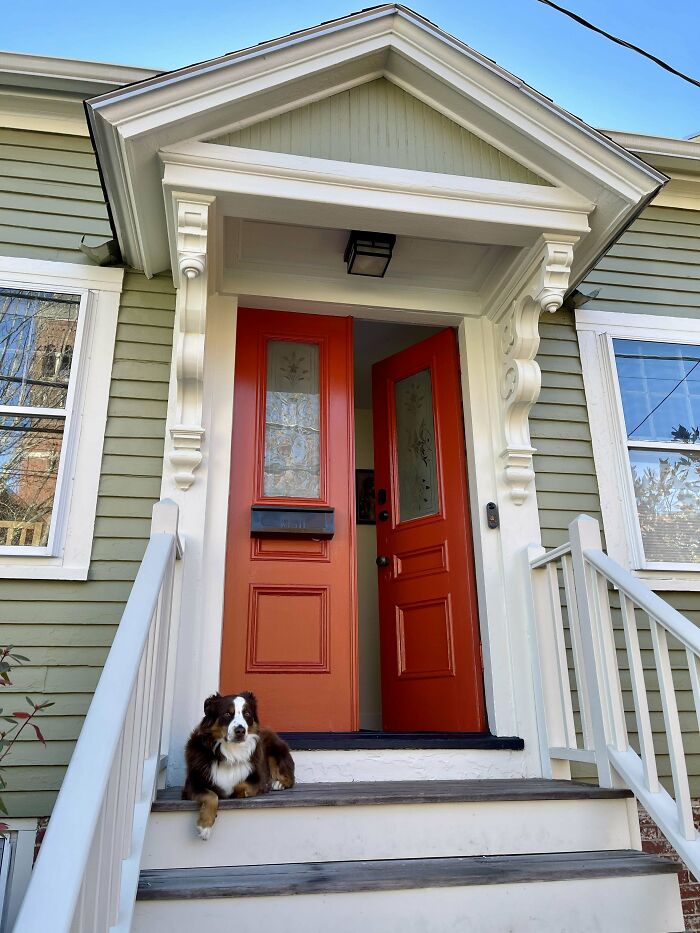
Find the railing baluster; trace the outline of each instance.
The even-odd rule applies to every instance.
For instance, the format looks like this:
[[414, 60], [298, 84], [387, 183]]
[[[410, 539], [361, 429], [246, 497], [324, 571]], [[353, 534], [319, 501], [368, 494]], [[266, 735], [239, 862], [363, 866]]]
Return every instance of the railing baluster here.
[[621, 591], [620, 596], [622, 620], [634, 702], [635, 716], [646, 785], [650, 792], [657, 793], [659, 785], [653, 741], [653, 735], [644, 675], [644, 670], [639, 641], [634, 604]]
[[657, 672], [674, 789], [674, 793], [678, 816], [678, 830], [685, 840], [694, 840], [696, 835], [694, 826], [692, 808], [684, 749], [668, 647], [666, 630], [654, 619], [650, 618], [652, 642]]
[[606, 697], [612, 744], [620, 751], [624, 751], [628, 745], [628, 739], [621, 685], [610, 603], [610, 593], [607, 579], [591, 566], [590, 571], [594, 576], [598, 589], [598, 597], [596, 604], [598, 619], [602, 662], [605, 666], [606, 672], [605, 678], [608, 685]]
[[584, 749], [593, 749], [593, 739], [590, 718], [590, 703], [587, 685], [583, 667], [584, 663], [581, 634], [571, 556], [565, 553], [561, 558], [567, 614], [571, 636], [572, 652], [575, 679], [578, 698]]
[[564, 635], [564, 627], [561, 606], [557, 565], [554, 561], [547, 565], [547, 580], [549, 592], [550, 608], [550, 617], [552, 621], [552, 633], [556, 648], [557, 670], [559, 685], [559, 691], [563, 716], [565, 746], [571, 748], [577, 748], [577, 742], [568, 669], [568, 663]]

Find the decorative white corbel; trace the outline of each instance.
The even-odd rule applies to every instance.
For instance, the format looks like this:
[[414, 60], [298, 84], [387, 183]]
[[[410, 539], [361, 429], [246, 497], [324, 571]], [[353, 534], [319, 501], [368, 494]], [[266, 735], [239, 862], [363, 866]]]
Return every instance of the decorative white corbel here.
[[175, 327], [176, 385], [176, 414], [175, 423], [170, 432], [172, 442], [170, 456], [176, 484], [184, 491], [194, 482], [194, 473], [202, 461], [202, 444], [204, 433], [202, 414], [205, 335], [208, 286], [207, 244], [212, 224], [214, 198], [184, 195], [174, 199], [176, 222], [176, 267], [174, 275], [177, 286]]
[[539, 319], [543, 311], [554, 312], [561, 306], [568, 286], [575, 239], [544, 236], [537, 249], [538, 261], [534, 272], [513, 301], [502, 329], [501, 344], [503, 359], [501, 393], [504, 405], [504, 422], [505, 444], [503, 455], [506, 482], [510, 489], [510, 497], [518, 506], [526, 500], [535, 477], [533, 462], [534, 449], [531, 443], [529, 428], [529, 412], [539, 397], [541, 385], [540, 367], [535, 360], [539, 345]]

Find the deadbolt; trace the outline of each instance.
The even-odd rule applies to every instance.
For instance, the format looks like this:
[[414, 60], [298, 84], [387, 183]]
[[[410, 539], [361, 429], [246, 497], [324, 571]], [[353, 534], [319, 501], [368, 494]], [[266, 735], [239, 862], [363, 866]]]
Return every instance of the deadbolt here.
[[378, 567], [385, 567], [389, 566], [390, 562], [390, 558], [386, 556], [380, 556], [382, 555], [376, 557], [376, 563]]

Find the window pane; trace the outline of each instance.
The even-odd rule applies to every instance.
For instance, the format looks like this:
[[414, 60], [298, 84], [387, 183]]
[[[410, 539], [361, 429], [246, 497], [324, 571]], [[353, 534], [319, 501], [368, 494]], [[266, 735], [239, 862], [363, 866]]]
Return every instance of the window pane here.
[[319, 384], [319, 350], [317, 344], [273, 340], [268, 343], [265, 434], [264, 495], [274, 497], [320, 498], [320, 407]]
[[401, 522], [424, 516], [436, 514], [439, 508], [437, 479], [431, 372], [427, 369], [397, 382], [395, 387], [397, 444], [400, 515]]
[[64, 418], [13, 416], [0, 416], [0, 545], [45, 546], [47, 543], [56, 487], [64, 427]]
[[700, 443], [700, 346], [618, 339], [613, 340], [627, 433], [629, 440], [662, 440]]
[[66, 399], [76, 333], [80, 298], [73, 295], [46, 293], [0, 289], [0, 404], [52, 408], [65, 408]]
[[649, 561], [700, 562], [700, 452], [676, 453], [645, 450], [630, 450], [630, 458], [645, 555]]

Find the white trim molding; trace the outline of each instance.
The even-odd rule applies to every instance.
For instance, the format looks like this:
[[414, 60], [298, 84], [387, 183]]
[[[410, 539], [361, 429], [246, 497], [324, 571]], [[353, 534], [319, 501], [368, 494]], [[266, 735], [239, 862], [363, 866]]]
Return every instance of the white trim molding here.
[[175, 229], [176, 256], [173, 266], [177, 289], [175, 335], [176, 383], [176, 423], [169, 429], [172, 442], [169, 458], [174, 470], [175, 483], [184, 491], [194, 483], [194, 472], [201, 463], [204, 428], [202, 422], [202, 411], [207, 301], [208, 297], [208, 246], [213, 225], [214, 198], [200, 195], [174, 194], [172, 200]]
[[[613, 338], [619, 338], [700, 345], [700, 320], [691, 318], [607, 312], [587, 308], [576, 311], [576, 323], [595, 465], [607, 551], [612, 559], [644, 580], [655, 590], [700, 590], [700, 564], [649, 561], [645, 558], [629, 460], [626, 429], [612, 342]], [[666, 450], [673, 445], [663, 445]]]
[[123, 269], [92, 267], [78, 264], [3, 257], [0, 261], [0, 286], [13, 289], [74, 294], [80, 296], [78, 330], [70, 376], [58, 477], [54, 502], [50, 537], [47, 547], [0, 547], [0, 579], [87, 579], [92, 546], [118, 314], [123, 276]]
[[536, 452], [530, 441], [529, 412], [539, 397], [541, 386], [541, 370], [535, 359], [539, 345], [539, 319], [543, 310], [552, 313], [561, 306], [568, 287], [576, 238], [560, 238], [545, 234], [524, 262], [533, 271], [519, 280], [523, 283], [519, 292], [497, 316], [497, 321], [501, 326], [501, 347], [502, 355], [501, 392], [503, 412], [504, 448], [502, 454], [506, 482], [510, 490], [510, 497], [516, 505], [521, 505], [530, 493], [535, 477], [532, 455]]

